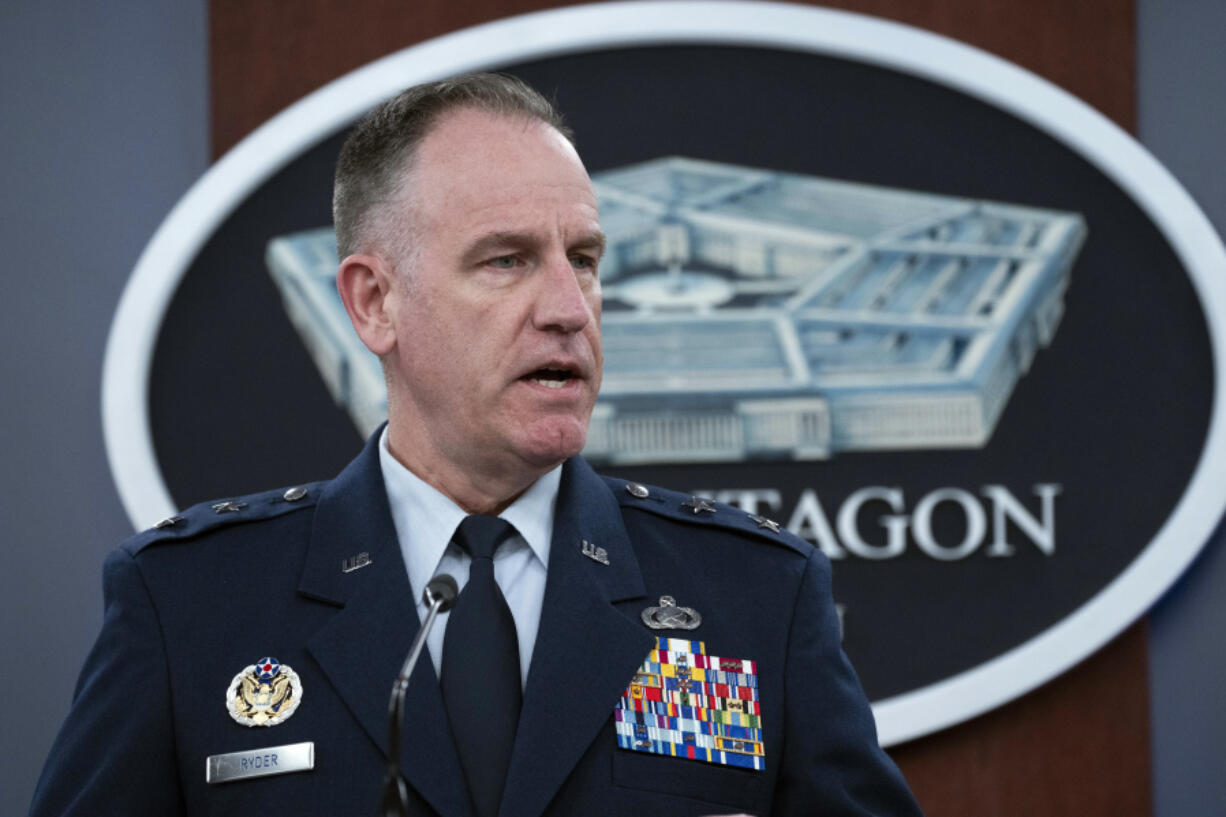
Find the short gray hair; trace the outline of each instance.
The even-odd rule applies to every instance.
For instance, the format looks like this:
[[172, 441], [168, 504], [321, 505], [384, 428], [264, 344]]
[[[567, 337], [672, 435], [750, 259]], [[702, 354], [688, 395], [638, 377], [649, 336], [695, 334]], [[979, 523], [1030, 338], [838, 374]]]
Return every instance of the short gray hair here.
[[374, 221], [377, 208], [395, 198], [403, 172], [410, 164], [418, 147], [442, 115], [453, 110], [468, 108], [506, 116], [540, 121], [555, 129], [573, 143], [573, 135], [552, 103], [520, 79], [504, 74], [477, 73], [411, 87], [375, 108], [359, 120], [341, 149], [334, 177], [333, 217], [340, 259], [362, 250]]

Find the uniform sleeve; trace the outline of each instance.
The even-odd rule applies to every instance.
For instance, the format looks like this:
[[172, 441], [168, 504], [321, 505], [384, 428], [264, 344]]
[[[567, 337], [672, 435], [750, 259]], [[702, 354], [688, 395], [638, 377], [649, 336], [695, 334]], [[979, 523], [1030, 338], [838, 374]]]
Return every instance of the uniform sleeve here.
[[899, 770], [879, 746], [872, 713], [854, 670], [841, 649], [838, 621], [831, 594], [829, 562], [816, 549], [809, 558], [796, 602], [789, 639], [786, 678], [786, 731], [783, 749], [783, 762], [772, 814], [777, 817], [821, 814], [827, 817], [867, 816], [900, 817], [922, 814]]
[[105, 616], [101, 632], [87, 659], [79, 679], [70, 711], [54, 744], [38, 784], [31, 808], [31, 817], [59, 817], [66, 815], [174, 816], [184, 814], [175, 752], [166, 655], [157, 614], [137, 564], [127, 552], [118, 549], [109, 556], [104, 567]]

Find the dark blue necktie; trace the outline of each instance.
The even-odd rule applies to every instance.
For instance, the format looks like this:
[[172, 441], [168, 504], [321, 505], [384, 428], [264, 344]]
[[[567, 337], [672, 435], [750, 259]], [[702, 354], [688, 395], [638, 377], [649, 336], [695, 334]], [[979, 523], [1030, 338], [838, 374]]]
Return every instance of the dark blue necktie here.
[[499, 546], [516, 534], [513, 526], [498, 517], [470, 514], [459, 525], [452, 541], [472, 558], [469, 578], [449, 615], [444, 640], [440, 684], [450, 723], [477, 817], [495, 817], [504, 789], [522, 701], [518, 642], [512, 614], [494, 576], [492, 557]]

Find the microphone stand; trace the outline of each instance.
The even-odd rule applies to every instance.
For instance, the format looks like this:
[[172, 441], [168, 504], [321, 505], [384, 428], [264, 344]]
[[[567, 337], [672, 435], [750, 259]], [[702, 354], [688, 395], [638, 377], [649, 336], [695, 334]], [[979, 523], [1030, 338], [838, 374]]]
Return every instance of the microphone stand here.
[[399, 764], [399, 749], [400, 727], [403, 720], [404, 701], [411, 675], [425, 644], [426, 639], [439, 613], [450, 609], [458, 593], [457, 583], [451, 575], [441, 574], [429, 581], [422, 597], [429, 607], [426, 617], [414, 640], [400, 672], [392, 688], [389, 706], [388, 765], [384, 781], [381, 813], [386, 817], [409, 817], [407, 786], [400, 773]]

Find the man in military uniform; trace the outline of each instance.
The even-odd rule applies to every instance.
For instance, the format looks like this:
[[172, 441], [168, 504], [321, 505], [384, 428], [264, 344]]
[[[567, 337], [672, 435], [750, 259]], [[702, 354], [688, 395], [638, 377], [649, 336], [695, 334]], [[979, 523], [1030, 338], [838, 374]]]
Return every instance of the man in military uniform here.
[[897, 770], [877, 745], [871, 711], [841, 650], [826, 558], [770, 521], [712, 502], [595, 475], [579, 456], [601, 378], [599, 263], [604, 245], [592, 185], [559, 117], [544, 99], [515, 79], [481, 75], [412, 88], [365, 117], [346, 143], [338, 164], [334, 213], [341, 259], [337, 287], [360, 338], [382, 361], [388, 385], [389, 422], [334, 481], [203, 504], [126, 541], [106, 562], [106, 620], [36, 794], [32, 814], [374, 814], [387, 747], [387, 694], [426, 608], [421, 590], [436, 573], [451, 573], [463, 587], [454, 609], [435, 628], [410, 683], [400, 758], [413, 813], [462, 817], [646, 814], [906, 815], [919, 812]]

